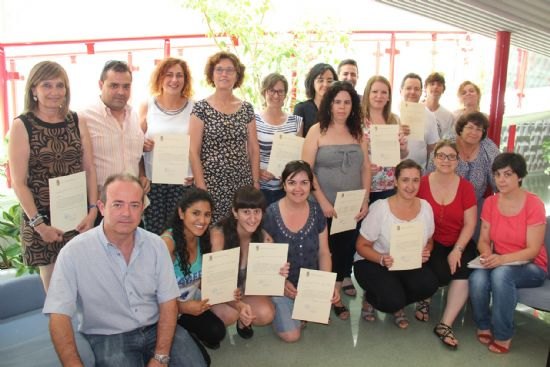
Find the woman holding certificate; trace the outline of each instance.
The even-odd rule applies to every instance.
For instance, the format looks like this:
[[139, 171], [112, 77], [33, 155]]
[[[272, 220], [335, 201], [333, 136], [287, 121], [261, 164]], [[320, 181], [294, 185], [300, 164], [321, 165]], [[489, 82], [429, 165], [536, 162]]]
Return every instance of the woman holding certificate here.
[[244, 185], [252, 185], [259, 189], [260, 176], [259, 163], [259, 149], [256, 131], [256, 125], [253, 107], [250, 103], [241, 100], [234, 95], [233, 91], [242, 85], [245, 74], [245, 67], [237, 57], [231, 53], [222, 51], [213, 55], [208, 59], [205, 69], [206, 80], [215, 90], [213, 94], [195, 104], [191, 114], [189, 131], [190, 139], [190, 160], [196, 186], [209, 191], [213, 198], [215, 205], [212, 219], [214, 223], [231, 212], [231, 199], [238, 188]]
[[[37, 64], [32, 68], [25, 87], [24, 112], [14, 120], [10, 132], [8, 153], [14, 190], [23, 210], [21, 239], [24, 250], [24, 260], [27, 265], [38, 266], [45, 290], [47, 291], [56, 258], [63, 245], [80, 232], [84, 232], [93, 226], [97, 213], [97, 195], [96, 174], [92, 159], [92, 149], [86, 123], [76, 113], [69, 111], [70, 95], [69, 81], [65, 70], [58, 63], [45, 61]], [[88, 204], [88, 213], [74, 229], [65, 233], [61, 230], [50, 225], [50, 206], [49, 179], [77, 173], [85, 170]]]
[[[192, 81], [189, 67], [185, 61], [177, 58], [168, 57], [158, 63], [151, 76], [150, 87], [152, 97], [146, 102], [140, 106], [139, 115], [141, 127], [146, 136], [144, 147], [144, 159], [146, 176], [152, 182], [153, 172], [154, 137], [159, 135], [182, 134], [188, 134], [190, 116], [194, 103], [190, 98], [192, 94]], [[144, 210], [144, 223], [147, 230], [157, 234], [161, 233], [174, 210], [185, 189], [184, 185], [192, 182], [181, 182], [181, 184], [174, 184], [152, 183], [148, 196], [151, 204]]]
[[505, 353], [509, 351], [514, 330], [514, 314], [517, 302], [517, 288], [541, 287], [547, 275], [548, 254], [544, 245], [544, 237], [546, 226], [545, 204], [535, 195], [521, 188], [523, 178], [527, 175], [526, 162], [521, 155], [514, 153], [502, 153], [494, 159], [492, 170], [499, 192], [485, 200], [481, 216], [482, 224], [478, 247], [482, 269], [475, 269], [469, 279], [470, 295], [474, 318], [477, 328], [477, 337], [480, 342], [487, 345], [490, 351], [496, 353]]
[[283, 75], [276, 73], [272, 73], [265, 77], [262, 83], [261, 93], [265, 101], [265, 107], [263, 111], [255, 114], [257, 134], [258, 138], [260, 153], [260, 189], [265, 196], [268, 205], [278, 200], [284, 196], [284, 192], [281, 188], [281, 182], [279, 178], [267, 170], [272, 148], [275, 133], [280, 133], [297, 135], [302, 136], [302, 119], [300, 116], [290, 115], [283, 111], [283, 107], [288, 90], [288, 82]]
[[[399, 125], [400, 121], [398, 116], [391, 112], [392, 97], [391, 87], [390, 83], [385, 77], [377, 75], [370, 78], [368, 81], [364, 91], [362, 103], [365, 130], [365, 134], [370, 140], [370, 130], [373, 125]], [[371, 163], [372, 179], [369, 201], [371, 205], [377, 200], [387, 198], [395, 194], [395, 167], [384, 167]], [[408, 155], [408, 148], [406, 136], [402, 133], [398, 135], [400, 146], [400, 157], [403, 158]]]
[[[328, 234], [326, 220], [321, 208], [317, 202], [307, 200], [313, 188], [313, 173], [308, 163], [301, 161], [292, 161], [287, 164], [282, 174], [283, 188], [286, 194], [282, 199], [268, 207], [264, 223], [264, 228], [273, 238], [276, 243], [289, 243], [288, 260], [290, 264], [289, 274], [285, 284], [284, 297], [272, 297], [276, 312], [273, 324], [274, 330], [281, 339], [287, 342], [296, 342], [301, 336], [302, 323], [292, 318], [295, 297], [301, 268], [331, 271], [331, 257], [328, 245]], [[339, 290], [335, 289], [332, 303], [339, 303]]]
[[[475, 244], [472, 239], [477, 220], [477, 209], [475, 193], [473, 186], [470, 182], [456, 174], [455, 170], [458, 164], [458, 149], [455, 144], [448, 140], [443, 140], [435, 145], [433, 160], [435, 171], [425, 176], [421, 180], [418, 197], [427, 201], [431, 206], [434, 214], [435, 230], [433, 237], [434, 245], [428, 264], [437, 277], [440, 286], [448, 286], [446, 305], [440, 323], [434, 328], [434, 332], [446, 346], [452, 349], [457, 349], [458, 343], [451, 327], [468, 298], [468, 280], [471, 270], [467, 266], [468, 262], [476, 257]], [[430, 303], [430, 299], [418, 302], [416, 316], [420, 321], [428, 321]]]
[[226, 332], [224, 323], [211, 310], [207, 300], [201, 300], [200, 291], [200, 286], [202, 270], [202, 255], [210, 251], [210, 234], [208, 229], [211, 221], [213, 202], [209, 194], [205, 190], [194, 188], [188, 188], [178, 202], [172, 217], [161, 237], [165, 242], [174, 263], [174, 269], [181, 295], [178, 299], [178, 311], [180, 315], [177, 323], [193, 334], [206, 346], [213, 349], [217, 349]]
[[[329, 88], [322, 99], [318, 116], [320, 121], [312, 126], [305, 139], [303, 150], [303, 158], [314, 170], [313, 194], [328, 221], [329, 234], [332, 222], [332, 218], [338, 215], [334, 209], [337, 192], [365, 189], [365, 194], [362, 200], [360, 210], [355, 216], [356, 221], [362, 220], [367, 215], [371, 182], [370, 160], [368, 154], [368, 145], [363, 136], [360, 103], [359, 97], [351, 84], [347, 82], [335, 82]], [[339, 292], [344, 278], [350, 277], [354, 251], [354, 246], [357, 235], [357, 229], [329, 235], [329, 245], [332, 256], [332, 270], [337, 273], [336, 284]], [[350, 317], [349, 309], [340, 301], [333, 306], [336, 314], [342, 321]]]
[[212, 252], [240, 247], [238, 282], [240, 296], [234, 301], [213, 306], [212, 310], [227, 326], [236, 323], [237, 332], [243, 339], [250, 339], [253, 335], [252, 325], [261, 326], [271, 323], [275, 312], [274, 307], [269, 297], [265, 296], [244, 296], [249, 246], [251, 242], [260, 243], [273, 242], [271, 237], [263, 230], [261, 225], [266, 206], [266, 201], [261, 191], [251, 186], [243, 186], [237, 190], [234, 196], [231, 214], [224, 218], [211, 229]]
[[[394, 323], [401, 329], [407, 328], [409, 323], [404, 311], [406, 305], [423, 300], [432, 296], [438, 288], [438, 282], [435, 275], [427, 265], [433, 245], [434, 221], [431, 207], [425, 200], [417, 198], [421, 177], [421, 168], [414, 160], [406, 159], [398, 164], [395, 169], [396, 183], [396, 194], [389, 198], [376, 201], [370, 208], [367, 217], [362, 223], [356, 245], [357, 252], [355, 256], [354, 273], [359, 284], [365, 291], [366, 304], [362, 311], [366, 320], [374, 321], [376, 317], [375, 310], [394, 314]], [[399, 269], [409, 270], [395, 270], [397, 263], [401, 263]]]

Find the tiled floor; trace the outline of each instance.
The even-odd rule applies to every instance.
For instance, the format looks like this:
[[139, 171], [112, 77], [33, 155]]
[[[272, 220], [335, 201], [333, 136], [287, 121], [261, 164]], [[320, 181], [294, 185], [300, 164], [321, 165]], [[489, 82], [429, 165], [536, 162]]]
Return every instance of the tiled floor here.
[[254, 337], [249, 340], [241, 339], [236, 333], [234, 325], [228, 329], [228, 334], [220, 349], [210, 352], [213, 366], [230, 366], [234, 367], [259, 366], [299, 366], [304, 367], [339, 366], [463, 366], [467, 367], [482, 366], [514, 366], [531, 367], [546, 366], [550, 343], [550, 314], [545, 315], [546, 321], [532, 315], [534, 310], [519, 306], [515, 318], [517, 328], [510, 353], [506, 355], [496, 355], [488, 351], [486, 347], [477, 342], [470, 309], [467, 309], [455, 323], [455, 333], [460, 343], [458, 350], [452, 351], [444, 347], [432, 331], [442, 312], [442, 289], [433, 298], [431, 317], [429, 323], [421, 323], [414, 318], [412, 305], [406, 309], [411, 324], [407, 330], [400, 330], [393, 323], [393, 318], [378, 312], [378, 320], [372, 323], [368, 323], [360, 318], [360, 298], [345, 297], [345, 302], [349, 302], [351, 317], [346, 321], [340, 321], [333, 313], [331, 323], [327, 326], [309, 323], [300, 341], [294, 344], [287, 344], [277, 339], [270, 326], [256, 329]]

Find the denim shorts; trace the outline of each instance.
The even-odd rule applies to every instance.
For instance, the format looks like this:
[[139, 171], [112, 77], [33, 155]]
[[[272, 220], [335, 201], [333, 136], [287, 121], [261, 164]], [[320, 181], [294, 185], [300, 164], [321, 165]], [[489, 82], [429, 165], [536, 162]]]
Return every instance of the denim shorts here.
[[272, 324], [274, 328], [277, 333], [289, 332], [301, 328], [301, 321], [299, 320], [292, 319], [292, 315], [294, 303], [294, 300], [284, 296], [278, 296], [276, 297], [272, 297], [272, 301], [275, 307], [275, 316]]

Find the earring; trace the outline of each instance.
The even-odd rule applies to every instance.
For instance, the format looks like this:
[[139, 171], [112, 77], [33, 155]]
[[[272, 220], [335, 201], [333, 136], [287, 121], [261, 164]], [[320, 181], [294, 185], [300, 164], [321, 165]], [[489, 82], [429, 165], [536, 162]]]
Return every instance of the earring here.
[[35, 102], [39, 101], [38, 100], [37, 96], [36, 95], [32, 95], [34, 96], [32, 97]]

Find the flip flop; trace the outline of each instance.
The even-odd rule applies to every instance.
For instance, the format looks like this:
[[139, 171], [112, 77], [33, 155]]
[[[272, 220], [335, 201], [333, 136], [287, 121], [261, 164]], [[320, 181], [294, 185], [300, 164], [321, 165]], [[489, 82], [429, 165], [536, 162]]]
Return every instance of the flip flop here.
[[395, 325], [401, 329], [405, 329], [408, 328], [409, 324], [409, 322], [404, 311], [405, 310], [401, 310], [394, 314], [394, 321]]
[[488, 346], [489, 351], [490, 351], [496, 354], [504, 354], [509, 352], [509, 347], [506, 347], [502, 345], [497, 344], [495, 341], [493, 341], [489, 343]]

